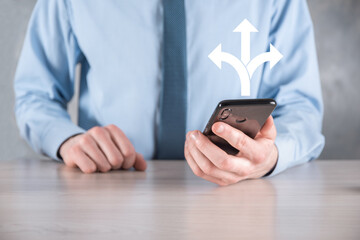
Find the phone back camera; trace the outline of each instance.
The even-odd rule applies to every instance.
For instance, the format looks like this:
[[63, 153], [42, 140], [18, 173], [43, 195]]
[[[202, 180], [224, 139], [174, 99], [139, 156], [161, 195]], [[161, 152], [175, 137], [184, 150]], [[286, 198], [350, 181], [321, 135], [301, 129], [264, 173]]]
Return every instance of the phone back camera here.
[[219, 120], [224, 120], [228, 118], [231, 112], [231, 109], [224, 109], [221, 113]]

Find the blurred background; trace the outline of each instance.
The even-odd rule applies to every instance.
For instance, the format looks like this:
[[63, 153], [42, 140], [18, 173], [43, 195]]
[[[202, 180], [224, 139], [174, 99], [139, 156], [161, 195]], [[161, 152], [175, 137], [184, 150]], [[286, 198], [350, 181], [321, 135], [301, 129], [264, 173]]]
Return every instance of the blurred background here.
[[[360, 0], [307, 0], [314, 23], [325, 108], [323, 131], [326, 138], [326, 145], [320, 159], [360, 159], [360, 74], [360, 30]], [[20, 137], [16, 124], [13, 110], [14, 106], [13, 80], [28, 21], [36, 0], [0, 0], [0, 144], [0, 161], [9, 160], [24, 156], [34, 156], [35, 154]], [[76, 119], [76, 95], [70, 106], [70, 112]]]

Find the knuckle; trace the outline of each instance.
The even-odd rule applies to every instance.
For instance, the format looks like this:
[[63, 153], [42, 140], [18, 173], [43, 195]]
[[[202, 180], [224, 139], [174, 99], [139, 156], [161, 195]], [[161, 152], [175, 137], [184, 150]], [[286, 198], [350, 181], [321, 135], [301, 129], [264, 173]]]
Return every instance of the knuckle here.
[[112, 169], [116, 170], [121, 168], [122, 164], [120, 163], [114, 163], [112, 167]]
[[225, 186], [231, 185], [232, 183], [230, 179], [222, 179], [222, 181], [221, 181], [224, 185]]
[[206, 163], [208, 164], [204, 164], [204, 166], [202, 168], [204, 174], [208, 175], [212, 175], [213, 171], [213, 168], [210, 164]]
[[197, 143], [198, 148], [201, 149], [205, 149], [207, 146], [207, 144], [204, 140], [200, 139], [199, 140]]
[[96, 170], [96, 166], [94, 165], [90, 165], [85, 167], [83, 167], [85, 168], [81, 170], [85, 173], [91, 174], [89, 173], [94, 173]]
[[65, 153], [63, 157], [65, 159], [68, 154], [71, 156], [75, 155], [78, 151], [79, 147], [79, 145], [74, 145], [70, 147]]
[[130, 158], [135, 156], [135, 151], [133, 147], [129, 145], [127, 146], [125, 146], [122, 152], [122, 153], [125, 159], [126, 158]]
[[247, 168], [243, 168], [242, 170], [242, 174], [241, 175], [245, 178], [246, 178], [250, 175], [251, 171], [250, 169], [246, 167]]
[[237, 177], [229, 177], [229, 180], [228, 178], [226, 182], [230, 185], [230, 184], [234, 184], [240, 181], [239, 180]]
[[108, 160], [111, 162], [111, 163], [114, 169], [118, 169], [122, 166], [123, 160], [121, 157], [114, 157]]
[[199, 169], [201, 168], [195, 168], [193, 171], [195, 175], [199, 177], [203, 177], [204, 175], [204, 173]]
[[92, 173], [96, 172], [97, 169], [95, 165], [91, 165], [89, 168], [89, 172]]
[[110, 164], [109, 164], [105, 166], [104, 170], [107, 172], [111, 170], [112, 168]]
[[96, 126], [97, 127], [93, 127], [90, 131], [91, 133], [97, 136], [103, 134], [104, 133], [104, 129], [102, 127]]
[[111, 170], [111, 166], [108, 164], [103, 164], [101, 167], [101, 172], [107, 172]]
[[125, 135], [123, 131], [120, 128], [113, 124], [111, 124], [107, 126], [106, 127], [109, 133], [113, 135], [114, 134], [118, 136], [123, 137]]
[[74, 156], [82, 152], [81, 146], [78, 144], [77, 144], [73, 146], [69, 149], [69, 152], [70, 156]]
[[258, 164], [259, 163], [265, 161], [266, 157], [266, 154], [264, 152], [260, 152], [259, 151], [258, 156], [255, 160]]
[[91, 137], [89, 135], [85, 134], [86, 135], [83, 135], [81, 139], [79, 141], [80, 145], [89, 145], [91, 142]]
[[230, 170], [231, 168], [231, 163], [228, 157], [225, 157], [219, 164], [219, 168], [223, 170]]
[[112, 130], [118, 129], [116, 125], [112, 124], [111, 124], [107, 125], [107, 127], [108, 129], [114, 131]]
[[[76, 165], [82, 172], [87, 173], [92, 173], [97, 171], [97, 167], [96, 166], [90, 159], [84, 158], [83, 154], [78, 154], [80, 155], [74, 155], [73, 159], [74, 165]], [[79, 151], [83, 151], [81, 149], [80, 147], [76, 147], [75, 149], [80, 149]]]
[[247, 143], [247, 138], [246, 140], [245, 136], [239, 135], [241, 136], [236, 136], [236, 146], [240, 147], [241, 148], [245, 147]]
[[64, 162], [66, 166], [73, 167], [75, 166], [75, 162], [73, 158], [65, 156], [63, 159]]
[[186, 136], [186, 140], [190, 140], [191, 139], [191, 135], [195, 133], [195, 131], [190, 131], [188, 132], [187, 132]]

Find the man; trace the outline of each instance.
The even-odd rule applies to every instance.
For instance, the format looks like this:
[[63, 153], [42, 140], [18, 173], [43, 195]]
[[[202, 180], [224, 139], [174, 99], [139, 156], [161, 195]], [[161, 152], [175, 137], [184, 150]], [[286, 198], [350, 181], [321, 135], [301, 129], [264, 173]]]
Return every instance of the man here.
[[[146, 159], [182, 159], [184, 155], [190, 167], [196, 175], [220, 185], [227, 185], [246, 179], [274, 175], [288, 168], [315, 158], [320, 154], [324, 144], [321, 128], [323, 109], [312, 24], [305, 0], [294, 1], [280, 0], [226, 1], [213, 0], [205, 1], [199, 0], [185, 1], [181, 0], [103, 1], [39, 0], [32, 15], [17, 71], [15, 82], [17, 122], [23, 136], [35, 150], [58, 160], [63, 160], [66, 165], [80, 168], [85, 174], [97, 171], [106, 172], [112, 169], [146, 169]], [[278, 106], [254, 140], [226, 124], [216, 123], [212, 130], [240, 151], [236, 156], [229, 155], [213, 144], [199, 131], [203, 129], [213, 109], [220, 100], [242, 98], [240, 80], [230, 65], [224, 64], [221, 71], [208, 58], [209, 53], [221, 42], [225, 51], [239, 56], [241, 48], [241, 34], [232, 32], [243, 19], [248, 19], [260, 32], [251, 33], [251, 58], [268, 51], [270, 42], [285, 56], [271, 71], [267, 63], [255, 72], [251, 80], [251, 98], [275, 98]], [[71, 122], [66, 107], [73, 95], [75, 67], [78, 62], [82, 64], [78, 126]]]

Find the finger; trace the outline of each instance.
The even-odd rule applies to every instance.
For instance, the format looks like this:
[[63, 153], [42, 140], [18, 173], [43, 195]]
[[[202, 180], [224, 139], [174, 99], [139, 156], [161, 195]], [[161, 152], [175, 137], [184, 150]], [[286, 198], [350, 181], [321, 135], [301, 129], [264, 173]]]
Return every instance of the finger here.
[[120, 151], [117, 147], [112, 140], [110, 135], [108, 131], [106, 129], [99, 127], [93, 127], [89, 132], [96, 141], [97, 144], [100, 148], [106, 157], [107, 161], [111, 164], [112, 169], [118, 169], [122, 166], [124, 159]]
[[75, 147], [71, 149], [71, 155], [72, 161], [82, 172], [87, 173], [92, 173], [96, 171], [97, 169], [96, 165], [85, 153], [81, 148], [82, 147]]
[[241, 152], [248, 152], [252, 150], [253, 150], [256, 145], [256, 144], [255, 140], [254, 140], [241, 131], [225, 123], [221, 122], [217, 122], [212, 126], [212, 130], [215, 134], [224, 139], [232, 146], [237, 149]]
[[126, 136], [117, 126], [113, 125], [109, 125], [105, 127], [109, 132], [113, 141], [117, 146], [120, 150], [124, 158], [124, 162], [123, 163], [122, 168], [127, 169], [131, 168], [134, 165], [136, 157], [136, 153], [134, 148], [130, 141]]
[[276, 129], [273, 118], [271, 115], [269, 117], [264, 124], [259, 133], [255, 139], [257, 139], [260, 135], [260, 137], [267, 138], [273, 140], [275, 140], [277, 134]]
[[111, 165], [110, 164], [107, 160], [105, 156], [97, 144], [95, 140], [90, 134], [86, 133], [82, 138], [80, 141], [81, 146], [84, 152], [96, 163], [97, 167], [98, 170], [102, 172], [106, 172], [110, 170], [111, 169]]
[[239, 182], [243, 178], [238, 175], [234, 173], [225, 171], [220, 169], [216, 166], [199, 150], [195, 144], [190, 141], [189, 144], [189, 151], [194, 160], [202, 171], [203, 172], [208, 176], [210, 176], [219, 179], [224, 182], [229, 184], [233, 184]]
[[208, 176], [204, 173], [196, 163], [190, 153], [186, 145], [184, 151], [185, 158], [187, 161], [191, 169], [195, 175], [206, 180], [219, 185], [222, 186], [226, 186], [227, 184], [219, 179], [213, 178], [215, 177]]
[[72, 152], [71, 148], [69, 151], [69, 155], [65, 154], [67, 155], [63, 155], [63, 160], [66, 166], [74, 168], [74, 167], [78, 167], [77, 166], [74, 161], [75, 159], [74, 155], [76, 155]]
[[145, 171], [147, 167], [147, 165], [146, 161], [142, 155], [143, 154], [136, 153], [136, 158], [134, 166], [135, 169], [139, 171]]
[[252, 169], [252, 164], [248, 159], [241, 157], [229, 155], [213, 143], [205, 136], [201, 132], [197, 131], [194, 131], [190, 133], [192, 139], [197, 147], [214, 165], [220, 169], [228, 172], [232, 172], [243, 177], [248, 176]]

